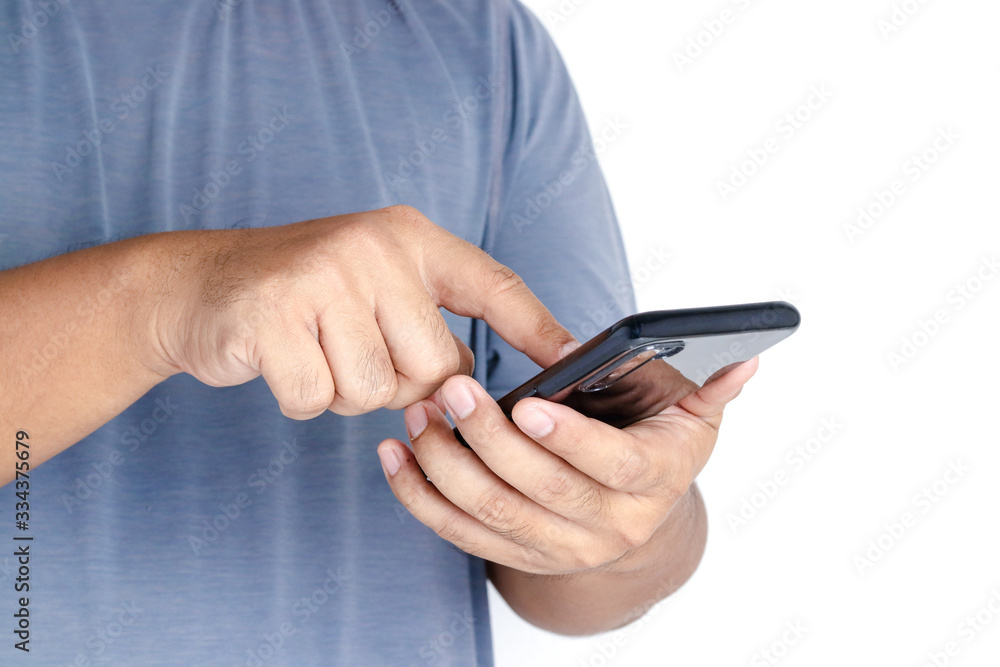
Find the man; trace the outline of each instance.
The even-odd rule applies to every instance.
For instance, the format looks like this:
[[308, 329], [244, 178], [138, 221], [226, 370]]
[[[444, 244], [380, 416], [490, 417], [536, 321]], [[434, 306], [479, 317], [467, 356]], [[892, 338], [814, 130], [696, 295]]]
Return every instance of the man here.
[[[31, 622], [4, 651], [30, 650], [37, 664], [400, 665], [492, 665], [485, 576], [527, 620], [558, 632], [585, 634], [625, 624], [686, 580], [699, 560], [705, 537], [704, 512], [692, 481], [708, 458], [724, 407], [754, 370], [750, 363], [664, 413], [623, 431], [589, 421], [567, 408], [527, 399], [507, 422], [493, 400], [572, 348], [575, 333], [612, 322], [634, 309], [621, 242], [581, 112], [563, 64], [538, 22], [517, 2], [132, 2], [97, 3], [5, 3], [0, 23], [11, 47], [0, 56], [0, 181], [2, 189], [0, 417], [3, 479], [26, 493], [29, 517], [14, 536], [31, 536], [31, 576], [23, 592]], [[456, 443], [443, 413], [450, 413], [473, 450]]]

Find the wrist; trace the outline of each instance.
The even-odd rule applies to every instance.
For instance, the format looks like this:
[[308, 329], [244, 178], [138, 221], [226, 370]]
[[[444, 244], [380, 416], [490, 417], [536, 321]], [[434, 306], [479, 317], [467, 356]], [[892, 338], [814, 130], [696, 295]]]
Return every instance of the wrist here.
[[164, 232], [138, 238], [125, 249], [119, 279], [125, 283], [123, 316], [126, 320], [121, 329], [126, 339], [124, 343], [140, 366], [161, 381], [182, 371], [174, 361], [173, 350], [179, 326], [187, 319], [180, 306], [189, 298], [188, 278], [199, 263], [197, 245], [187, 232]]
[[602, 567], [600, 571], [632, 577], [655, 576], [667, 569], [686, 580], [695, 570], [703, 554], [707, 538], [707, 521], [704, 503], [695, 483], [676, 503], [664, 521], [647, 542]]
[[493, 563], [487, 564], [490, 577], [499, 592], [517, 613], [534, 625], [562, 634], [581, 635], [607, 631], [622, 626], [639, 618], [655, 604], [678, 589], [695, 571], [704, 549], [706, 530], [704, 506], [697, 488], [693, 485], [677, 503], [660, 528], [647, 543], [613, 562], [598, 568], [566, 575], [533, 575]]

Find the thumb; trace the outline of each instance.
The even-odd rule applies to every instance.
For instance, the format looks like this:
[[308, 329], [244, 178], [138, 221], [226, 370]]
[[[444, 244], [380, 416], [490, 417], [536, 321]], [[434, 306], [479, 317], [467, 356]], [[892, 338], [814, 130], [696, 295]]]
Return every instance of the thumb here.
[[717, 427], [724, 409], [727, 404], [738, 396], [746, 382], [755, 374], [759, 363], [759, 356], [734, 366], [724, 374], [678, 402], [678, 406]]

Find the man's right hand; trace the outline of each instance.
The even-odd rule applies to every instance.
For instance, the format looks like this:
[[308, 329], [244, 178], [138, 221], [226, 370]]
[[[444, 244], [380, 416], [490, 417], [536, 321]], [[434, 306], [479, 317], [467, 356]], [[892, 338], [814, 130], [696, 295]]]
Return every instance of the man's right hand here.
[[269, 228], [189, 232], [157, 249], [160, 272], [151, 274], [148, 311], [139, 314], [153, 343], [144, 364], [164, 377], [183, 371], [213, 386], [238, 385], [262, 374], [286, 416], [306, 420], [329, 410], [352, 416], [382, 407], [401, 408], [431, 395], [450, 375], [472, 372], [472, 352], [449, 331], [438, 307], [463, 316], [483, 319], [506, 341], [545, 368], [561, 356], [561, 347], [574, 340], [515, 274], [475, 246], [442, 229], [408, 206], [395, 207]]

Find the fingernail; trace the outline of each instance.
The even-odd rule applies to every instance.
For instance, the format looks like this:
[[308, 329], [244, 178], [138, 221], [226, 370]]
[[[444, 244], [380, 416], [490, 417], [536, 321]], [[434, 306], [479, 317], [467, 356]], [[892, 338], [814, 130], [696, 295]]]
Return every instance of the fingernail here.
[[400, 461], [394, 447], [385, 447], [378, 451], [380, 461], [390, 477], [394, 476], [398, 471], [400, 467]]
[[560, 350], [560, 358], [564, 357], [573, 351], [581, 346], [581, 342], [574, 340], [570, 342], [565, 344], [564, 344]]
[[541, 438], [546, 436], [551, 433], [554, 427], [554, 421], [549, 415], [539, 408], [532, 407], [526, 408], [518, 413], [517, 424], [523, 430], [530, 436], [536, 438]]
[[455, 382], [444, 389], [443, 394], [444, 400], [453, 420], [456, 418], [463, 419], [470, 415], [475, 408], [475, 400], [471, 391], [463, 382]]
[[409, 437], [411, 441], [419, 436], [424, 431], [428, 424], [428, 419], [426, 411], [423, 405], [418, 404], [404, 411], [404, 421]]

